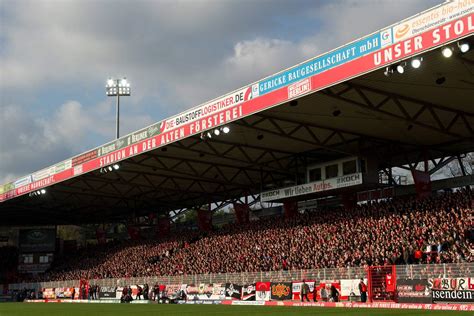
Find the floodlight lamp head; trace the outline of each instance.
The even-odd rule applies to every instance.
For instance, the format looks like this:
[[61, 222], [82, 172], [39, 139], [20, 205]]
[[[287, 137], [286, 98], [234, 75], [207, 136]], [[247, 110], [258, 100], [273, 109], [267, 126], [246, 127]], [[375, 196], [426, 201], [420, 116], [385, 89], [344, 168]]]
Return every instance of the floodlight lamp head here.
[[417, 69], [421, 66], [421, 63], [423, 59], [422, 57], [418, 57], [420, 58], [416, 58], [412, 59], [411, 64], [412, 68]]
[[397, 65], [396, 69], [399, 74], [403, 74], [405, 70], [405, 63], [399, 63], [401, 64]]
[[445, 58], [449, 58], [453, 55], [453, 51], [451, 47], [444, 47], [442, 50], [442, 54]]
[[467, 42], [458, 42], [458, 46], [460, 51], [462, 52], [460, 53], [465, 53], [469, 51], [470, 47], [469, 43]]

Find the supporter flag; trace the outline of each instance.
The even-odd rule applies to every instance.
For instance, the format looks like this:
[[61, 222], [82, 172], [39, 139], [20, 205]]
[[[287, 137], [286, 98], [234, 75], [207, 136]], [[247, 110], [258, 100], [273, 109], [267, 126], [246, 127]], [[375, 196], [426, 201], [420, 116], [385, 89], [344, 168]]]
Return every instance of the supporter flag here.
[[242, 296], [241, 300], [250, 301], [254, 301], [255, 299], [256, 293], [256, 289], [255, 284], [247, 284], [242, 287]]
[[249, 223], [249, 217], [250, 209], [248, 205], [249, 204], [245, 204], [235, 203], [233, 205], [238, 225], [239, 224]]
[[391, 274], [387, 274], [386, 277], [386, 291], [389, 292], [394, 292], [395, 290], [395, 281], [392, 275]]
[[269, 301], [271, 296], [271, 290], [270, 292], [271, 287], [271, 283], [269, 282], [257, 282], [256, 285], [256, 300], [261, 301]]
[[132, 240], [139, 240], [140, 238], [140, 231], [139, 227], [135, 226], [128, 226], [127, 229], [129, 235]]
[[201, 231], [208, 231], [212, 230], [212, 213], [210, 210], [200, 209], [197, 212], [197, 214], [198, 226]]
[[286, 201], [282, 204], [284, 204], [284, 209], [285, 217], [287, 218], [291, 218], [295, 216], [298, 212], [298, 205], [296, 201]]
[[418, 198], [424, 198], [430, 196], [431, 192], [431, 186], [430, 173], [412, 169], [412, 174]]
[[96, 230], [96, 237], [99, 245], [100, 244], [105, 244], [106, 242], [106, 233], [104, 229], [100, 227], [99, 226]]
[[239, 300], [241, 299], [242, 287], [239, 285], [232, 283], [226, 283], [225, 292], [225, 296], [228, 298], [235, 300]]
[[171, 226], [170, 221], [168, 217], [163, 217], [165, 218], [159, 218], [158, 223], [158, 233], [159, 237], [165, 237], [169, 235]]
[[291, 300], [292, 298], [292, 283], [290, 282], [283, 282], [273, 283], [272, 281], [271, 286], [271, 299], [274, 300]]

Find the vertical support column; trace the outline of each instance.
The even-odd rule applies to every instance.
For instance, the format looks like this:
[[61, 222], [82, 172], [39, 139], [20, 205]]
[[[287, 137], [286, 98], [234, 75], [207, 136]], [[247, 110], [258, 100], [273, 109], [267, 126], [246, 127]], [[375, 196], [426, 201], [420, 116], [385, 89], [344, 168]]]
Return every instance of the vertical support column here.
[[119, 137], [119, 120], [120, 102], [120, 94], [118, 88], [118, 83], [119, 85], [118, 79], [116, 84], [117, 86], [117, 91], [116, 108], [116, 139], [120, 138]]

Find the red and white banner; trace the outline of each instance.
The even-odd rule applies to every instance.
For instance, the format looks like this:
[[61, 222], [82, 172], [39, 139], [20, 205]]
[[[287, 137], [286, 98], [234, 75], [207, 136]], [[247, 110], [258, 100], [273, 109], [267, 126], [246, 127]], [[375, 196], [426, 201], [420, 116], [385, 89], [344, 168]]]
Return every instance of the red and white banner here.
[[306, 302], [284, 301], [257, 301], [253, 302], [239, 301], [233, 301], [227, 300], [222, 302], [223, 305], [253, 305], [276, 306], [310, 307], [349, 308], [360, 308], [364, 309], [371, 308], [380, 309], [378, 308], [387, 309], [403, 309], [426, 310], [453, 311], [474, 311], [474, 304], [429, 304], [407, 303], [389, 303], [381, 302], [367, 303], [345, 302]]
[[[234, 95], [229, 94], [229, 98], [234, 98], [232, 102], [224, 97], [216, 100], [216, 107], [210, 101], [211, 107], [208, 117], [204, 114], [194, 115], [193, 118], [179, 115], [179, 124], [175, 122], [177, 117], [161, 122], [162, 133], [148, 138], [83, 163], [79, 173], [74, 174], [71, 160], [62, 163], [55, 169], [56, 173], [46, 178], [29, 183], [28, 177], [24, 177], [13, 190], [0, 194], [0, 202], [71, 178], [79, 174], [89, 172], [128, 158], [157, 148], [187, 137], [231, 122], [289, 101], [288, 87], [284, 86], [263, 95], [251, 97], [252, 93], [248, 91], [250, 86], [237, 91], [239, 95], [237, 103]], [[474, 14], [470, 13], [447, 23], [373, 52], [309, 77], [310, 81], [311, 92], [315, 92], [336, 84], [423, 52], [474, 33]], [[474, 6], [470, 3], [463, 12], [468, 12]], [[241, 91], [244, 95], [241, 101]]]
[[271, 283], [269, 282], [257, 282], [256, 285], [256, 300], [259, 301], [270, 301], [271, 293]]
[[429, 289], [450, 290], [465, 290], [474, 291], [474, 277], [465, 277], [461, 278], [428, 278], [428, 285]]
[[430, 174], [427, 172], [425, 172], [417, 170], [412, 170], [412, 174], [418, 198], [423, 198], [427, 197], [431, 195], [431, 185]]

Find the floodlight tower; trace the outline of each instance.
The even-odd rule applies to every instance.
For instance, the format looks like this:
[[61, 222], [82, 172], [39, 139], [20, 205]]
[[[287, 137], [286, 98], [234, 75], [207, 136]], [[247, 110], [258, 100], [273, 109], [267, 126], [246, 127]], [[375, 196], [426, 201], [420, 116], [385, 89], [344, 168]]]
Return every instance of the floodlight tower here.
[[120, 100], [120, 96], [131, 96], [131, 91], [130, 84], [125, 77], [121, 79], [117, 79], [109, 78], [107, 81], [106, 88], [106, 92], [107, 96], [116, 96], [116, 139], [120, 138], [119, 137], [119, 118]]

